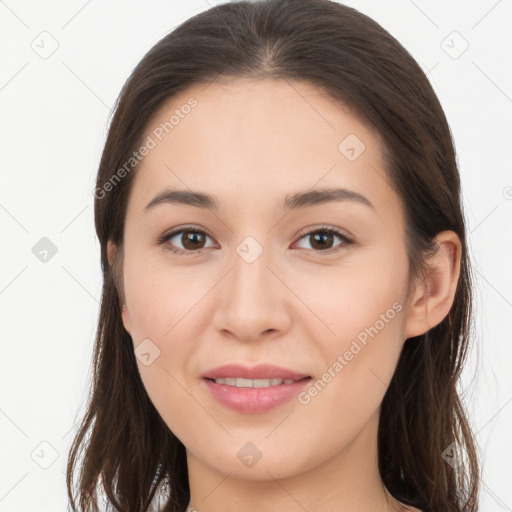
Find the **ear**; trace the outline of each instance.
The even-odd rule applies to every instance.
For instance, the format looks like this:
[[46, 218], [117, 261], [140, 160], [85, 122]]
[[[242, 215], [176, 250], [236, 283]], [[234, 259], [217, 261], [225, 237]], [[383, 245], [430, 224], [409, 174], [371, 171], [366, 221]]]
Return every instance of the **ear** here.
[[128, 309], [126, 304], [125, 303], [122, 307], [122, 318], [123, 324], [127, 332], [131, 335], [131, 321]]
[[121, 302], [122, 302], [122, 320], [125, 328], [130, 335], [131, 333], [131, 321], [127, 307], [123, 289], [122, 283], [118, 282], [122, 279], [122, 274], [119, 270], [118, 265], [120, 265], [120, 261], [116, 261], [118, 254], [118, 249], [116, 245], [110, 239], [107, 243], [107, 257], [109, 264], [112, 269], [114, 273]]
[[458, 235], [452, 231], [443, 231], [436, 236], [434, 240], [439, 248], [437, 254], [429, 258], [428, 263], [430, 268], [427, 272], [427, 277], [414, 290], [407, 315], [405, 330], [405, 339], [423, 334], [440, 323], [448, 314], [451, 308], [456, 291], [460, 272], [461, 244]]
[[117, 252], [117, 246], [110, 240], [108, 240], [107, 245], [107, 257], [109, 264], [111, 268], [114, 263]]

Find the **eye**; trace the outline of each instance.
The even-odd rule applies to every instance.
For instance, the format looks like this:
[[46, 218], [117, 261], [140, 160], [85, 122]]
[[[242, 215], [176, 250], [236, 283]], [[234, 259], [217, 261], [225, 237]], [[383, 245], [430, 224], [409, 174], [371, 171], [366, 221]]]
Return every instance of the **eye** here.
[[[212, 239], [205, 231], [191, 227], [177, 229], [163, 235], [156, 240], [159, 245], [164, 245], [165, 249], [173, 253], [181, 255], [195, 255], [209, 247], [204, 245], [207, 239]], [[299, 241], [309, 238], [313, 246], [311, 250], [317, 253], [329, 254], [340, 250], [347, 246], [354, 243], [353, 239], [348, 235], [343, 233], [337, 229], [330, 226], [324, 226], [311, 230], [303, 230], [299, 233], [300, 237]], [[332, 247], [333, 241], [336, 237], [343, 242], [336, 246]], [[176, 247], [176, 244], [181, 244], [183, 247]]]
[[[161, 245], [165, 245], [165, 249], [177, 254], [188, 255], [193, 255], [198, 253], [205, 248], [204, 244], [206, 239], [211, 237], [205, 232], [195, 228], [182, 228], [165, 234], [156, 241]], [[183, 245], [181, 248], [174, 245], [178, 243]]]
[[[354, 243], [351, 237], [330, 226], [322, 226], [322, 227], [312, 230], [306, 232], [302, 231], [300, 240], [309, 238], [313, 246], [312, 250], [318, 253], [325, 253], [329, 254], [340, 250], [346, 246]], [[336, 237], [343, 242], [337, 246], [332, 247], [333, 241]]]

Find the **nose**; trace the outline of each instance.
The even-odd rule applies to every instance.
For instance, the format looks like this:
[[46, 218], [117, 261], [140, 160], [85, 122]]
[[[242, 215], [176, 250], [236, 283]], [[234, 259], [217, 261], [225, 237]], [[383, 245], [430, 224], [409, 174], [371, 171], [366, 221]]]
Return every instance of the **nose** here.
[[273, 262], [269, 251], [265, 250], [254, 259], [246, 257], [242, 247], [231, 259], [231, 270], [218, 286], [213, 324], [216, 330], [224, 335], [244, 341], [253, 341], [272, 334], [277, 336], [289, 329], [291, 322], [291, 313], [293, 293], [286, 285], [286, 278]]

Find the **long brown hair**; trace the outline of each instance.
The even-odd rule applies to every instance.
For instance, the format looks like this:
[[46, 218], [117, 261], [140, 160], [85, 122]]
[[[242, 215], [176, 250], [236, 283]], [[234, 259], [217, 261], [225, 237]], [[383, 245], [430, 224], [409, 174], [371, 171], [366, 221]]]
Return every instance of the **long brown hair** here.
[[[118, 99], [100, 163], [95, 194], [95, 224], [101, 247], [101, 262], [104, 281], [88, 408], [70, 450], [67, 473], [67, 490], [74, 510], [87, 511], [98, 510], [98, 492], [104, 493], [107, 504], [120, 512], [144, 512], [159, 494], [167, 499], [164, 511], [184, 512], [190, 497], [185, 448], [165, 424], [146, 393], [137, 368], [132, 341], [121, 322], [121, 281], [117, 266], [108, 264], [107, 241], [111, 241], [122, 250], [127, 202], [136, 168], [126, 168], [126, 163], [141, 144], [150, 119], [168, 98], [196, 83], [212, 81], [218, 77], [244, 77], [310, 81], [379, 132], [385, 145], [388, 180], [402, 199], [405, 211], [410, 278], [427, 275], [427, 255], [436, 250], [432, 239], [442, 230], [454, 230], [462, 244], [460, 276], [452, 309], [444, 320], [425, 334], [406, 340], [394, 375], [382, 403], [378, 437], [379, 467], [383, 482], [397, 500], [428, 512], [473, 512], [477, 510], [480, 474], [475, 442], [456, 388], [467, 354], [472, 328], [472, 279], [460, 193], [460, 181], [451, 134], [443, 110], [424, 72], [399, 42], [373, 20], [354, 9], [326, 0], [270, 0], [233, 2], [216, 6], [187, 20], [160, 41], [145, 55], [125, 84]], [[73, 489], [75, 467], [81, 463], [78, 485]], [[456, 453], [461, 464], [450, 464]]]

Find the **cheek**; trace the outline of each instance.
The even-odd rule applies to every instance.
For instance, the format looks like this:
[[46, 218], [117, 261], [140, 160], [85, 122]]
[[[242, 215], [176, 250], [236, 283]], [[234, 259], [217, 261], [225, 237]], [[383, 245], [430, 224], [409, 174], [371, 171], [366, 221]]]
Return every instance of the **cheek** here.
[[149, 347], [152, 361], [147, 365], [137, 356], [137, 364], [142, 381], [149, 397], [172, 431], [181, 433], [180, 427], [183, 422], [178, 419], [196, 413], [193, 402], [186, 390], [189, 384], [186, 380], [186, 374], [189, 361], [194, 352], [194, 339], [198, 339], [191, 330], [195, 328], [194, 317], [194, 305], [199, 306], [201, 297], [204, 293], [201, 286], [190, 286], [191, 280], [178, 276], [179, 270], [170, 270], [141, 259], [126, 259], [124, 278], [127, 303], [130, 314], [131, 334], [136, 355], [139, 346]]
[[404, 308], [405, 293], [407, 281], [407, 262], [401, 258], [385, 260], [382, 258], [369, 264], [336, 269], [328, 269], [328, 273], [305, 274], [296, 281], [301, 283], [299, 295], [321, 322], [326, 341], [331, 339], [334, 344], [355, 338], [360, 334], [361, 341], [364, 341], [364, 331], [377, 323], [377, 330], [391, 334], [399, 332], [402, 316], [395, 314]]
[[302, 286], [302, 298], [321, 320], [303, 324], [309, 331], [309, 339], [314, 340], [315, 349], [319, 351], [325, 367], [319, 370], [323, 376], [319, 390], [325, 382], [331, 391], [324, 394], [322, 400], [339, 404], [341, 395], [346, 406], [357, 414], [361, 414], [361, 395], [376, 407], [385, 392], [394, 371], [403, 345], [405, 324], [405, 293], [407, 282], [407, 261], [405, 255], [397, 252], [386, 257], [382, 255], [363, 267], [344, 268], [330, 274], [329, 279], [311, 279]]
[[139, 372], [150, 397], [159, 410], [187, 407], [190, 402], [190, 397], [182, 388], [189, 385], [191, 362], [195, 353], [199, 349], [197, 341], [205, 323], [199, 320], [206, 316], [204, 308], [207, 303], [207, 292], [213, 285], [212, 276], [193, 268], [171, 267], [160, 262], [152, 262], [147, 259], [133, 257], [126, 260], [125, 271], [125, 289], [131, 324], [131, 335], [136, 353], [139, 345], [143, 342], [151, 347], [159, 355], [150, 365], [146, 366], [137, 360]]
[[[280, 273], [284, 281], [293, 284], [289, 300], [283, 300], [282, 308], [288, 308], [295, 329], [304, 330], [313, 350], [320, 353], [325, 363], [335, 360], [336, 356], [350, 350], [355, 339], [365, 350], [364, 359], [372, 357], [392, 363], [400, 348], [403, 320], [397, 309], [402, 306], [407, 275], [407, 261], [404, 253], [398, 252], [375, 252], [364, 259], [364, 264], [345, 264], [338, 266], [314, 266], [310, 261], [292, 269], [281, 268]], [[127, 259], [124, 271], [126, 293], [132, 327], [132, 336], [135, 346], [148, 337], [163, 350], [172, 350], [174, 355], [185, 354], [193, 348], [193, 339], [201, 339], [200, 331], [211, 327], [211, 320], [215, 312], [215, 298], [223, 286], [219, 281], [225, 270], [204, 265], [178, 266], [171, 267], [160, 261], [151, 261], [140, 256]]]
[[135, 259], [126, 261], [124, 277], [126, 295], [132, 327], [132, 337], [135, 344], [146, 338], [158, 340], [168, 340], [187, 323], [186, 319], [189, 314], [193, 314], [194, 305], [198, 303], [205, 292], [201, 283], [201, 278], [193, 274], [188, 270], [183, 272], [178, 269], [165, 268], [160, 264], [139, 261]]

